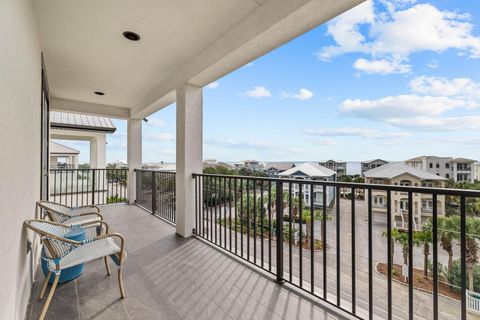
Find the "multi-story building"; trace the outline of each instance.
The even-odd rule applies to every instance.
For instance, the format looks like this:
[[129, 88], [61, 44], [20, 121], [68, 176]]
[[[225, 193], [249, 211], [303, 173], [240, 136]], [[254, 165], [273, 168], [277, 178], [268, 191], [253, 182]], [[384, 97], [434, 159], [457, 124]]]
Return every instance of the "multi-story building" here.
[[406, 164], [414, 168], [426, 171], [433, 174], [443, 177], [447, 179], [451, 179], [457, 182], [473, 182], [475, 178], [474, 167], [475, 160], [463, 158], [442, 157], [434, 156], [422, 156], [410, 159], [405, 161]]
[[[278, 177], [282, 178], [299, 180], [334, 181], [336, 180], [336, 173], [332, 170], [315, 163], [306, 162], [278, 174]], [[313, 202], [315, 207], [323, 207], [323, 187], [321, 186], [315, 187], [314, 188]], [[309, 207], [310, 203], [310, 188], [303, 186], [302, 189], [302, 201], [305, 207]], [[327, 188], [327, 205], [331, 205], [335, 198], [335, 192], [334, 188]], [[292, 184], [292, 192], [295, 197], [300, 197], [300, 188], [299, 184]], [[284, 191], [289, 191], [289, 185], [285, 182], [284, 187]]]
[[330, 159], [330, 160], [319, 162], [319, 165], [327, 168], [336, 172], [337, 177], [342, 176], [347, 174], [347, 162], [339, 160]]
[[[374, 184], [397, 185], [404, 186], [425, 187], [444, 188], [447, 179], [438, 175], [398, 162], [392, 162], [365, 172], [366, 183]], [[392, 220], [397, 228], [408, 228], [408, 211], [409, 205], [408, 196], [408, 192], [399, 192], [395, 191], [391, 193], [391, 208]], [[414, 225], [414, 229], [418, 229], [427, 221], [432, 217], [433, 205], [432, 195], [427, 195], [419, 193], [413, 193], [413, 202], [412, 206], [413, 210]], [[372, 210], [374, 214], [374, 220], [386, 222], [387, 206], [386, 192], [372, 190]], [[437, 213], [442, 216], [445, 212], [445, 197], [440, 194], [437, 198]]]
[[474, 181], [480, 181], [480, 162], [476, 162], [473, 164], [474, 172]]
[[371, 159], [373, 160], [369, 160], [361, 162], [361, 175], [364, 176], [364, 172], [378, 167], [388, 163], [388, 161], [380, 159]]
[[50, 141], [50, 147], [49, 151], [50, 155], [50, 169], [74, 169], [78, 167], [78, 156], [80, 153], [80, 151], [63, 145], [52, 141]]
[[264, 168], [264, 164], [261, 162], [257, 160], [245, 160], [240, 162], [234, 163], [234, 167], [238, 169], [245, 168], [245, 169], [256, 170], [261, 170]]

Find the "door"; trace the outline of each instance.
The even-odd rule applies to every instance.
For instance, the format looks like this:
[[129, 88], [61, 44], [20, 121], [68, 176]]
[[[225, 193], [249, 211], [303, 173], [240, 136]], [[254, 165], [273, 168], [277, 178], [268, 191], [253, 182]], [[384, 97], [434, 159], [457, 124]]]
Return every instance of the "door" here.
[[44, 61], [42, 56], [42, 82], [41, 105], [41, 171], [41, 200], [48, 200], [49, 192], [49, 105], [48, 82]]

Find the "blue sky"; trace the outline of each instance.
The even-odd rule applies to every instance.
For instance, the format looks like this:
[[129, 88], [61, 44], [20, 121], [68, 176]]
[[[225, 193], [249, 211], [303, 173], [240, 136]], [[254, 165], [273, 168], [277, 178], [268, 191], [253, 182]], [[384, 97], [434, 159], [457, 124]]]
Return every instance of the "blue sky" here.
[[[250, 159], [269, 160], [316, 160], [335, 158], [353, 161], [374, 158], [401, 160], [424, 154], [467, 157], [479, 160], [480, 131], [480, 1], [441, 0], [433, 1], [397, 0], [378, 0], [365, 3], [218, 80], [204, 89], [204, 157], [227, 161]], [[175, 106], [171, 105], [149, 117], [149, 123], [144, 123], [143, 158], [145, 162], [175, 160]], [[107, 161], [126, 160], [126, 122], [115, 120], [117, 133], [108, 137]], [[66, 143], [81, 151], [81, 162], [88, 161], [88, 143]]]

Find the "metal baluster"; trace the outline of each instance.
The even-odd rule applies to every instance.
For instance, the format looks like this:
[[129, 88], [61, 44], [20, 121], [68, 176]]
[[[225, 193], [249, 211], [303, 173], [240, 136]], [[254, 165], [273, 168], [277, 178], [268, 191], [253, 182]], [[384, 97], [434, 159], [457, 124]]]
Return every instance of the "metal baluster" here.
[[[289, 183], [289, 226], [288, 224], [289, 230], [289, 282], [292, 282], [293, 274], [292, 270], [293, 266], [293, 232], [292, 228], [293, 214], [293, 203], [292, 188], [292, 184], [290, 181]], [[277, 188], [277, 193], [281, 191], [283, 194], [283, 190], [278, 190]]]
[[413, 319], [413, 279], [413, 223], [414, 219], [413, 214], [413, 196], [412, 192], [408, 192], [408, 247], [409, 245], [408, 252], [408, 273], [409, 295], [409, 319]]
[[272, 205], [271, 200], [271, 182], [269, 179], [268, 184], [268, 220], [269, 224], [268, 239], [268, 244], [269, 244], [268, 248], [269, 266], [268, 270], [271, 271], [272, 259], [271, 249], [272, 243], [272, 222], [271, 209]]
[[311, 244], [310, 261], [311, 263], [310, 267], [311, 277], [311, 287], [310, 289], [311, 293], [314, 293], [314, 276], [315, 272], [314, 263], [314, 247], [315, 243], [314, 234], [314, 222], [315, 218], [314, 205], [314, 187], [313, 183], [310, 183], [310, 233], [311, 238], [310, 240]]
[[391, 191], [387, 189], [387, 269], [388, 267], [387, 276], [387, 297], [388, 319], [391, 320], [392, 318], [392, 263], [393, 265], [392, 256], [392, 245], [393, 247], [391, 229], [392, 229], [391, 214], [392, 214], [391, 209]]
[[466, 272], [467, 267], [466, 260], [466, 244], [467, 240], [466, 235], [466, 201], [465, 196], [461, 195], [460, 198], [460, 234], [461, 256], [461, 319], [466, 320], [467, 316], [466, 301], [467, 273]]
[[341, 192], [339, 185], [336, 188], [336, 241], [337, 239], [336, 248], [336, 267], [337, 279], [336, 283], [337, 289], [336, 287], [337, 297], [337, 306], [341, 308], [341, 264], [340, 266], [341, 260], [341, 253], [340, 249], [341, 243], [341, 236], [340, 232], [341, 232], [340, 224], [341, 220], [340, 213], [340, 190]]
[[437, 194], [433, 194], [432, 197], [433, 206], [432, 221], [432, 229], [433, 263], [433, 316], [434, 320], [438, 320], [438, 238], [437, 240], [438, 232], [438, 221]]
[[326, 248], [327, 244], [326, 239], [327, 228], [326, 230], [327, 210], [327, 189], [326, 185], [323, 185], [322, 204], [323, 208], [322, 213], [322, 230], [323, 262], [323, 299], [327, 300], [327, 252]]
[[372, 267], [373, 259], [373, 251], [372, 222], [373, 217], [372, 212], [372, 191], [373, 191], [370, 187], [368, 190], [368, 249], [368, 297], [369, 319], [373, 319], [373, 271]]
[[264, 200], [263, 191], [264, 193], [263, 187], [264, 181], [260, 180], [261, 185], [260, 188], [260, 227], [261, 255], [261, 267], [264, 268], [264, 228], [263, 224], [264, 218]]
[[284, 283], [283, 270], [283, 182], [278, 180], [277, 179], [276, 186], [276, 224], [277, 222], [276, 231], [277, 243], [276, 250], [276, 264], [277, 270], [276, 277], [278, 283]]
[[303, 287], [303, 238], [302, 231], [303, 221], [302, 206], [303, 194], [302, 190], [303, 184], [299, 182], [299, 205], [298, 209], [299, 219], [299, 284], [302, 289]]
[[[356, 196], [356, 190], [353, 186], [351, 190], [352, 195], [351, 204], [351, 283], [352, 291], [351, 289], [352, 301], [352, 313], [355, 314], [356, 312], [356, 241], [356, 237], [355, 233], [356, 229], [356, 208], [355, 204]], [[326, 247], [324, 246], [323, 250], [326, 250]]]

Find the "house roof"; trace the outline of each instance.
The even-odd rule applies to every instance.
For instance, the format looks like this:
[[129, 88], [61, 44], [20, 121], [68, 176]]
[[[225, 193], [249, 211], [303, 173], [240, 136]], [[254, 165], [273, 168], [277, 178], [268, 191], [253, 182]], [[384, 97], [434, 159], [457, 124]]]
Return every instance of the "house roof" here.
[[298, 172], [301, 172], [306, 175], [310, 177], [330, 177], [333, 175], [335, 175], [335, 171], [329, 169], [318, 164], [314, 163], [307, 162], [287, 170], [279, 174], [279, 176], [284, 176], [282, 177], [291, 176]]
[[293, 162], [269, 162], [265, 164], [265, 169], [267, 170], [271, 169], [275, 169], [280, 171], [284, 171], [289, 169], [295, 167], [295, 163]]
[[80, 151], [52, 141], [50, 141], [49, 148], [49, 153], [52, 154], [63, 154], [76, 155], [80, 154]]
[[451, 162], [462, 163], [472, 163], [476, 162], [476, 160], [465, 158], [453, 158], [452, 157]]
[[377, 161], [382, 161], [387, 163], [389, 162], [383, 159], [379, 159], [379, 158], [377, 159], [372, 159], [363, 161], [360, 163], [369, 163]]
[[322, 163], [331, 162], [342, 163], [346, 163], [346, 161], [335, 159], [327, 159], [329, 160], [321, 161], [319, 162]]
[[390, 179], [398, 176], [404, 174], [409, 174], [423, 180], [448, 180], [444, 178], [420, 169], [414, 168], [403, 163], [399, 162], [391, 162], [376, 168], [367, 171], [363, 174], [367, 178], [385, 178]]
[[50, 122], [51, 128], [57, 129], [70, 130], [92, 131], [108, 133], [112, 133], [116, 131], [116, 128], [110, 118], [86, 114], [75, 113], [71, 113], [55, 111], [50, 111]]

